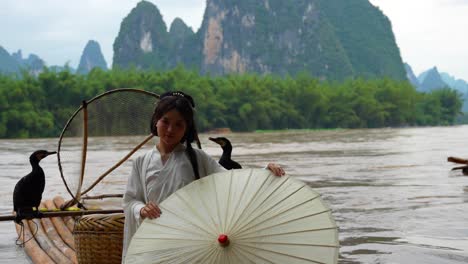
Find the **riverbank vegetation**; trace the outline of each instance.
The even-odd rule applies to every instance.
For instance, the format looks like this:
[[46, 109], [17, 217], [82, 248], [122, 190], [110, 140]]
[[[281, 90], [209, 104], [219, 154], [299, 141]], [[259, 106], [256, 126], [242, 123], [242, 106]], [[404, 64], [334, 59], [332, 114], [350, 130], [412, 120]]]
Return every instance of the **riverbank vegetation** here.
[[118, 88], [138, 88], [158, 93], [168, 90], [181, 90], [193, 95], [196, 105], [199, 130], [204, 131], [220, 127], [228, 127], [235, 131], [274, 130], [272, 129], [364, 128], [445, 125], [452, 125], [460, 114], [462, 103], [462, 94], [448, 88], [427, 93], [419, 93], [408, 82], [389, 79], [379, 79], [371, 80], [357, 79], [340, 82], [323, 82], [304, 74], [293, 77], [260, 76], [251, 74], [216, 77], [204, 76], [192, 71], [179, 67], [167, 72], [124, 70], [103, 71], [96, 68], [87, 75], [72, 74], [68, 71], [56, 72], [46, 69], [36, 77], [26, 73], [16, 77], [0, 75], [0, 138], [57, 137], [67, 121], [82, 102], [106, 91]]

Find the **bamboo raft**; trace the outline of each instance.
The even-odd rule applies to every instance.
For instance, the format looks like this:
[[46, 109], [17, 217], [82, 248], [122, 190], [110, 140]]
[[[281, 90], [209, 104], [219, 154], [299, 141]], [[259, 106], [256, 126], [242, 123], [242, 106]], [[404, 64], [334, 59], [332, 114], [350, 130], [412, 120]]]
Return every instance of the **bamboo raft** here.
[[[20, 225], [15, 224], [19, 239], [19, 241], [23, 246], [26, 253], [34, 264], [53, 263], [121, 263], [121, 258], [123, 235], [124, 218], [123, 213], [116, 213], [112, 214], [94, 214], [76, 217], [69, 216], [44, 218], [39, 219], [23, 220], [24, 228], [23, 232]], [[58, 196], [50, 200], [46, 200], [42, 202], [40, 208], [45, 208], [48, 210], [56, 210], [62, 206], [65, 202], [62, 197]]]
[[[139, 89], [123, 88], [105, 92], [89, 100], [83, 100], [81, 106], [74, 112], [65, 125], [60, 136], [57, 152], [57, 156], [60, 174], [67, 190], [73, 199], [67, 202], [60, 197], [45, 201], [39, 206], [51, 211], [44, 212], [37, 219], [23, 220], [23, 227], [15, 224], [19, 239], [24, 246], [24, 250], [34, 263], [121, 263], [124, 217], [122, 210], [114, 210], [119, 213], [110, 214], [109, 210], [103, 210], [99, 212], [88, 210], [78, 211], [79, 217], [68, 217], [51, 212], [58, 208], [64, 209], [72, 206], [77, 201], [83, 202], [89, 192], [106, 177], [111, 174], [137, 151], [154, 137], [153, 133], [138, 140], [139, 143], [124, 156], [110, 164], [107, 170], [101, 172], [101, 169], [108, 167], [93, 168], [101, 174], [88, 179], [84, 176], [86, 170], [95, 171], [86, 165], [88, 149], [88, 137], [98, 137], [102, 139], [108, 136], [108, 124], [114, 120], [123, 121], [120, 112], [112, 111], [106, 114], [101, 113], [101, 108], [118, 102], [121, 109], [139, 109], [139, 114], [127, 115], [129, 125], [125, 130], [128, 135], [146, 135], [147, 131], [147, 121], [153, 116], [154, 102], [159, 99], [159, 95]], [[76, 155], [72, 158], [60, 154], [70, 146], [68, 140], [74, 141], [77, 137], [82, 139], [81, 150], [81, 155]], [[71, 189], [67, 184], [68, 179], [79, 180], [78, 188]], [[4, 220], [15, 220], [14, 216], [6, 216]], [[88, 123], [88, 116], [92, 117], [93, 122]], [[138, 120], [143, 125], [136, 125]], [[108, 198], [110, 195], [99, 195]], [[118, 208], [120, 208], [121, 194]], [[90, 214], [84, 216], [85, 212]], [[61, 167], [65, 164], [65, 168]]]

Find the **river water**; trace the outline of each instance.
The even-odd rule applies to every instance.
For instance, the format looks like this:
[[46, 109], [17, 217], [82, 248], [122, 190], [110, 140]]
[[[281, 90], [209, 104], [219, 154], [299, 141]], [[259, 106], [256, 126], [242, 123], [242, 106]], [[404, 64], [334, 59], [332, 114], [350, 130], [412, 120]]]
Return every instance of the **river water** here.
[[[468, 157], [468, 126], [422, 128], [296, 131], [261, 133], [234, 133], [226, 135], [234, 144], [233, 157], [246, 168], [263, 167], [268, 161], [275, 161], [283, 165], [289, 175], [304, 181], [319, 192], [332, 209], [333, 215], [339, 227], [340, 249], [340, 263], [468, 263], [468, 176], [463, 176], [461, 171], [450, 171], [456, 165], [447, 162], [447, 156]], [[31, 139], [27, 140], [0, 140], [0, 214], [9, 214], [12, 207], [12, 194], [15, 183], [30, 171], [28, 160], [30, 153], [37, 149], [57, 149], [58, 139]], [[12, 222], [0, 222], [0, 263], [30, 263], [22, 249], [15, 246], [16, 233]], [[40, 163], [48, 177], [44, 199], [59, 195], [69, 198], [59, 174], [56, 156], [49, 156]], [[130, 147], [133, 143], [116, 139], [114, 144], [94, 147], [93, 157], [99, 162], [105, 163], [108, 156]], [[218, 158], [222, 150], [207, 138], [212, 134], [200, 134], [205, 151]], [[106, 182], [105, 189], [118, 193], [123, 191], [124, 179]], [[123, 170], [129, 169], [129, 165], [124, 165]]]

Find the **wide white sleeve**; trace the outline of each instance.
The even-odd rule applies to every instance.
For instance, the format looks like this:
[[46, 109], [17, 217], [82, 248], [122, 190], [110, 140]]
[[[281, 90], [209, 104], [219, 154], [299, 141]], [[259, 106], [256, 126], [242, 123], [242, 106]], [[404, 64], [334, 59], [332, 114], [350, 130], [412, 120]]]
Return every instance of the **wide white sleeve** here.
[[143, 168], [142, 168], [144, 157], [139, 157], [133, 162], [132, 171], [129, 177], [123, 199], [123, 206], [125, 217], [124, 233], [122, 261], [123, 259], [124, 261], [126, 252], [132, 237], [136, 231], [141, 222], [139, 211], [145, 204], [144, 189], [145, 187], [141, 181], [141, 175]]

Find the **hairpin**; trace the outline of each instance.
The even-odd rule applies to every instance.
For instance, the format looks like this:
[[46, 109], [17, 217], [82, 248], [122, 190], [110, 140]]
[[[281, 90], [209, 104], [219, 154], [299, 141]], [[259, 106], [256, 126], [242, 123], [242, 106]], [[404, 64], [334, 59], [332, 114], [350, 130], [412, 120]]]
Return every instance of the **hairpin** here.
[[166, 92], [161, 95], [160, 94], [160, 99], [162, 99], [166, 97], [171, 96], [182, 97], [188, 100], [192, 107], [193, 108], [195, 108], [195, 106], [193, 98], [191, 96], [180, 91], [169, 91], [171, 92]]

